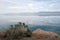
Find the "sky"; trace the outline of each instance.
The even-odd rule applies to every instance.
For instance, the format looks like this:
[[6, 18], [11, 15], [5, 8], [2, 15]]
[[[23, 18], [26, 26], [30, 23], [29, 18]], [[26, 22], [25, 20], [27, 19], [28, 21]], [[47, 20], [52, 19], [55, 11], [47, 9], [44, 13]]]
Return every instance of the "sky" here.
[[23, 22], [27, 24], [38, 25], [47, 25], [54, 26], [52, 25], [56, 26], [60, 26], [60, 16], [12, 16], [0, 15], [0, 26], [1, 24], [14, 23], [19, 22]]
[[32, 13], [35, 12], [48, 11], [60, 11], [60, 0], [0, 0], [0, 14], [9, 13], [19, 13], [32, 12]]
[[[26, 22], [30, 24], [41, 24], [41, 25], [43, 24], [45, 25], [48, 24], [48, 25], [60, 25], [60, 16], [39, 16], [42, 15], [41, 13], [38, 12], [56, 12], [56, 11], [60, 11], [60, 0], [0, 0], [0, 14], [3, 14], [3, 15], [0, 15], [0, 22], [2, 23], [2, 22], [5, 22], [6, 23], [6, 22], [17, 22], [18, 21]], [[43, 13], [43, 15], [60, 15], [60, 12], [59, 13], [54, 13], [54, 14], [51, 13], [47, 14], [47, 13]], [[22, 17], [21, 15], [23, 15]], [[22, 13], [23, 13], [23, 14]], [[31, 14], [30, 14], [31, 13]], [[25, 16], [26, 15], [26, 16]]]

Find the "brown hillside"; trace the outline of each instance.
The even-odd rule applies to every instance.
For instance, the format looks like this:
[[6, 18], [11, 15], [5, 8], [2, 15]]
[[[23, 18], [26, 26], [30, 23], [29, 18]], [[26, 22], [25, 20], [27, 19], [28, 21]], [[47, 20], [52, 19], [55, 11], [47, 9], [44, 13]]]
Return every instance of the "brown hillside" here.
[[[46, 31], [38, 29], [32, 32], [32, 37], [23, 37], [24, 38], [14, 39], [14, 40], [60, 40], [60, 36], [57, 34], [53, 32]], [[7, 34], [5, 32], [0, 32], [0, 37], [4, 37]], [[0, 40], [9, 40], [9, 39], [4, 39], [4, 38]], [[11, 39], [10, 40], [11, 40]], [[13, 39], [12, 40], [13, 40]]]
[[32, 32], [32, 37], [34, 37], [38, 39], [49, 40], [60, 40], [60, 36], [57, 34], [53, 32], [44, 31], [39, 29], [36, 30]]

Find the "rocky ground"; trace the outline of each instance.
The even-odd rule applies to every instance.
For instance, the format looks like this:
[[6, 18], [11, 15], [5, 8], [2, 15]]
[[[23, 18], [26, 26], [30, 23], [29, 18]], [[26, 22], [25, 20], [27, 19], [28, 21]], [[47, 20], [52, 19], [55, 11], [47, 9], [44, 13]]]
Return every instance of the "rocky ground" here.
[[53, 32], [44, 31], [42, 30], [38, 29], [32, 32], [32, 36], [30, 37], [20, 37], [17, 39], [12, 39], [4, 38], [0, 38], [0, 40], [60, 40], [60, 36], [57, 34]]
[[0, 39], [1, 40], [60, 40], [60, 39], [43, 39], [39, 38], [29, 37], [23, 37], [25, 38], [17, 39]]

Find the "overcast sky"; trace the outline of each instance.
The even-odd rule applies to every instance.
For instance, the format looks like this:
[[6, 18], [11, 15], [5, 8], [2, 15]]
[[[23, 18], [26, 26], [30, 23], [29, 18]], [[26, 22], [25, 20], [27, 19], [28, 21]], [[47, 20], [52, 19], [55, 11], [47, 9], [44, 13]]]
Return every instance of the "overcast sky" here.
[[6, 13], [19, 13], [24, 12], [22, 13], [27, 12], [34, 12], [47, 11], [60, 11], [60, 0], [0, 0], [0, 14], [3, 13], [3, 14]]
[[0, 25], [3, 24], [15, 22], [24, 22], [28, 24], [41, 25], [53, 25], [60, 26], [60, 16], [10, 16], [0, 15]]
[[[39, 15], [46, 15], [46, 13], [43, 13], [43, 14], [40, 13], [37, 13], [37, 12], [40, 12], [43, 11], [46, 12], [46, 11], [49, 11], [49, 12], [52, 11], [52, 12], [60, 11], [60, 0], [0, 0], [0, 14], [6, 14], [6, 15], [0, 15], [0, 22], [2, 23], [2, 22], [17, 22], [17, 21], [23, 21], [29, 23], [29, 24], [51, 24], [51, 25], [54, 24], [55, 25], [56, 24], [57, 25], [57, 24], [60, 25], [60, 16], [39, 16]], [[50, 13], [50, 14], [47, 14], [47, 15], [60, 15], [60, 13], [55, 13], [55, 14]], [[17, 13], [20, 13], [17, 15]], [[25, 15], [28, 15], [28, 16], [25, 16]], [[37, 15], [37, 16], [34, 16], [34, 15]], [[11, 13], [12, 15], [10, 15]], [[22, 17], [21, 15], [23, 15]], [[31, 15], [30, 17], [29, 15]], [[24, 14], [27, 13], [27, 14]], [[29, 14], [32, 13], [32, 14]], [[22, 13], [24, 13], [22, 14]], [[13, 13], [13, 14], [12, 14]]]

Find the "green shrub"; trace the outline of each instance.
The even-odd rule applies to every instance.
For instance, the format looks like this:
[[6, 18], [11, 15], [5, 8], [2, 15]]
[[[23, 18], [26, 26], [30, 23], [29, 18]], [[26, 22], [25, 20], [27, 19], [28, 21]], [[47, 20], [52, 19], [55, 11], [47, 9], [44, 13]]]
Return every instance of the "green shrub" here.
[[26, 33], [27, 38], [28, 37], [31, 37], [32, 32], [29, 28]]
[[[7, 32], [9, 34], [8, 37], [17, 38], [20, 36], [23, 37], [30, 37], [32, 33], [30, 29], [27, 27], [29, 26], [24, 23], [19, 22], [19, 23], [14, 25], [10, 25], [9, 31], [8, 29]], [[17, 29], [22, 27], [27, 28], [27, 31], [25, 32], [20, 29]], [[22, 24], [23, 24], [23, 25], [22, 26]]]

